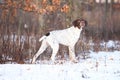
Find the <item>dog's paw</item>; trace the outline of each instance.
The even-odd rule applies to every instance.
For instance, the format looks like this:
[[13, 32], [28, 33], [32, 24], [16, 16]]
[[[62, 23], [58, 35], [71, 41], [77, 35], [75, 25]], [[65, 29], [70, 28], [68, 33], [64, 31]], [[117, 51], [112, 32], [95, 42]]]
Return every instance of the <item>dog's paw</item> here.
[[78, 63], [78, 60], [74, 59], [70, 60], [74, 63]]

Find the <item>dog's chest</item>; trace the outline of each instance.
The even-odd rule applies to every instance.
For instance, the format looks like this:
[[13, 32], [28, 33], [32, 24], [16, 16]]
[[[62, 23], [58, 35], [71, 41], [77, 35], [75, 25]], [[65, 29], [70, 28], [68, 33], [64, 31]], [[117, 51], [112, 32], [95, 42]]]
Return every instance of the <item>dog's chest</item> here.
[[74, 28], [69, 31], [69, 35], [70, 35], [72, 40], [75, 41], [77, 41], [78, 40], [80, 36], [81, 30], [76, 28]]

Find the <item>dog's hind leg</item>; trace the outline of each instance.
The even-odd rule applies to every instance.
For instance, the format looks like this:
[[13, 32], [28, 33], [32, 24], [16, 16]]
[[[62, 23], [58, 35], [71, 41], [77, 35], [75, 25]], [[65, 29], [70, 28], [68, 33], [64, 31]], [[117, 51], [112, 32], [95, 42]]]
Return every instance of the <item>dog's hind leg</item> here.
[[55, 59], [55, 57], [59, 49], [59, 44], [57, 43], [55, 44], [54, 44], [50, 47], [53, 49], [52, 52], [51, 60], [54, 61]]
[[32, 60], [32, 63], [36, 63], [35, 62], [39, 55], [43, 53], [43, 51], [45, 51], [48, 46], [47, 42], [45, 41], [47, 40], [43, 40], [41, 46], [38, 51], [34, 56]]

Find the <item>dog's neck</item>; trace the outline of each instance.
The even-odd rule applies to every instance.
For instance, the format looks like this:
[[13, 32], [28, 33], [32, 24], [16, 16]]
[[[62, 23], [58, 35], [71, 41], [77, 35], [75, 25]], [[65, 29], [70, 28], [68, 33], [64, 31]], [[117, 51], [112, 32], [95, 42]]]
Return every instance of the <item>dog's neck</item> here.
[[81, 26], [80, 28], [72, 26], [72, 27], [76, 28], [74, 29], [78, 31], [79, 30], [81, 32], [84, 26]]
[[82, 30], [83, 27], [80, 27], [80, 28], [72, 26], [72, 28], [71, 29], [73, 33], [77, 33], [80, 37], [80, 34]]

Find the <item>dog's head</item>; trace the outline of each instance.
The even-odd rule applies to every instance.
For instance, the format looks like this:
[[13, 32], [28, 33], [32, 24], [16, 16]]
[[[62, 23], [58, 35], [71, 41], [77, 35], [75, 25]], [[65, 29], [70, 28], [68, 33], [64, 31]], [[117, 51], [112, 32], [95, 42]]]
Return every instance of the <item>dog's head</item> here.
[[73, 27], [78, 27], [80, 29], [82, 27], [88, 26], [87, 25], [87, 21], [83, 19], [77, 19], [75, 20], [71, 23], [75, 26]]

